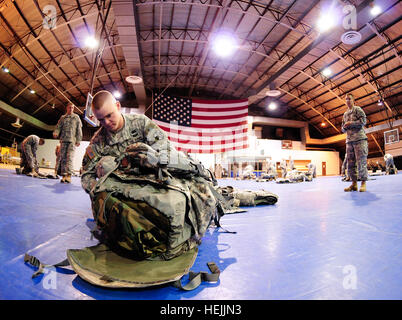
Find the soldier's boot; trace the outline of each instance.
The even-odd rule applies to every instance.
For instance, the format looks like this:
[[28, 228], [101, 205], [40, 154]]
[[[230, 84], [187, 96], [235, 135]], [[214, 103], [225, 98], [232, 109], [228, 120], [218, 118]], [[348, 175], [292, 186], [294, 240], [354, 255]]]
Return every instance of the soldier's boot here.
[[65, 182], [66, 176], [64, 175], [60, 181], [61, 183], [65, 183], [66, 181]]
[[366, 190], [366, 181], [362, 181], [361, 184], [361, 186], [359, 190], [361, 192], [365, 192]]
[[71, 183], [71, 174], [70, 176], [69, 174], [65, 176], [65, 183]]
[[355, 181], [353, 181], [352, 185], [347, 188], [344, 189], [345, 192], [357, 191], [358, 189], [357, 182]]

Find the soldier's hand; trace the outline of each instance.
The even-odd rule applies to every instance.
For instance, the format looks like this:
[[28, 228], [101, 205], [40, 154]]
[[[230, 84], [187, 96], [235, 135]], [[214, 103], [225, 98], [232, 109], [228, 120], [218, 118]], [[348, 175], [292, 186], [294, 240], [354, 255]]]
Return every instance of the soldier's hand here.
[[78, 147], [80, 146], [80, 143], [78, 143], [74, 144]]
[[352, 123], [353, 122], [349, 121], [345, 123], [344, 127], [346, 127], [346, 128], [352, 125]]
[[159, 154], [151, 147], [143, 143], [135, 143], [127, 147], [126, 152], [134, 164], [144, 167], [149, 168], [157, 168], [159, 163]]
[[53, 138], [57, 139], [56, 138], [58, 137], [57, 133], [54, 132], [53, 134]]

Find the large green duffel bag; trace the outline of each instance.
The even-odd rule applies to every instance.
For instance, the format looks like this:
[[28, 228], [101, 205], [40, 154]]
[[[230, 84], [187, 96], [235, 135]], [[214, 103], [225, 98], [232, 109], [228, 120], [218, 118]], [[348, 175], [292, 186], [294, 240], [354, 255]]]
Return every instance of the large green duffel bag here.
[[[115, 288], [146, 287], [172, 282], [177, 287], [187, 290], [195, 289], [202, 281], [217, 281], [220, 273], [216, 265], [212, 262], [208, 264], [212, 273], [201, 272], [195, 273], [189, 271], [197, 257], [198, 247], [208, 227], [218, 216], [218, 200], [212, 182], [206, 179], [206, 174], [199, 174], [195, 171], [187, 173], [180, 169], [183, 174], [178, 177], [170, 175], [168, 180], [162, 180], [154, 173], [137, 171], [138, 165], [131, 171], [109, 156], [99, 162], [99, 180], [91, 195], [92, 211], [96, 226], [92, 233], [101, 242], [96, 246], [80, 249], [67, 249], [67, 260], [53, 265], [44, 264], [34, 257], [27, 254], [23, 260], [40, 268], [33, 276], [40, 275], [45, 267], [71, 265], [75, 272], [82, 278], [96, 285]], [[180, 279], [189, 272], [189, 283], [182, 287]]]
[[[108, 156], [103, 158], [98, 162], [96, 170], [99, 179], [91, 192], [92, 213], [97, 227], [91, 232], [101, 242], [97, 245], [89, 248], [67, 250], [67, 259], [60, 263], [52, 265], [43, 264], [33, 256], [25, 255], [24, 261], [39, 268], [34, 276], [41, 274], [46, 267], [71, 265], [75, 272], [83, 279], [93, 284], [105, 287], [118, 288], [146, 287], [169, 283], [185, 290], [193, 290], [203, 281], [218, 281], [220, 271], [214, 262], [207, 263], [211, 273], [190, 271], [197, 255], [199, 243], [213, 220], [219, 228], [219, 218], [226, 213], [239, 212], [238, 205], [274, 204], [277, 200], [277, 196], [270, 193], [248, 191], [241, 193], [231, 190], [218, 188], [210, 172], [204, 169], [200, 163], [193, 160], [165, 167], [157, 165], [157, 155], [153, 156], [143, 144], [130, 146], [127, 157], [119, 159]], [[189, 274], [189, 282], [183, 286], [181, 280], [185, 274]]]

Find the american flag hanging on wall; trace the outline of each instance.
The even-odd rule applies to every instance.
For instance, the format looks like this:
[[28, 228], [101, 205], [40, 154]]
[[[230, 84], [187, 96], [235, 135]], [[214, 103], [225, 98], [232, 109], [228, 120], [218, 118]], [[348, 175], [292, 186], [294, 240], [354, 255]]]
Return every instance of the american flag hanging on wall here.
[[247, 148], [248, 144], [247, 136], [248, 128], [247, 115], [248, 117], [248, 100], [220, 100], [216, 101], [191, 99], [161, 95], [160, 96], [154, 95], [153, 114], [153, 119], [156, 124], [167, 132], [169, 139], [176, 148], [178, 150], [190, 153], [218, 153]]

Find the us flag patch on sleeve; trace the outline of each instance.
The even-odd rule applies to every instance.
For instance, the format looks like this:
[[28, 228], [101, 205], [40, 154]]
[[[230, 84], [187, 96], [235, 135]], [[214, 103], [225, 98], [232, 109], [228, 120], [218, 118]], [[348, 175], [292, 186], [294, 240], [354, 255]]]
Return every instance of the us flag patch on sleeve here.
[[85, 154], [91, 161], [95, 156], [95, 154], [93, 150], [92, 149], [91, 145], [90, 145], [86, 148], [86, 152]]

